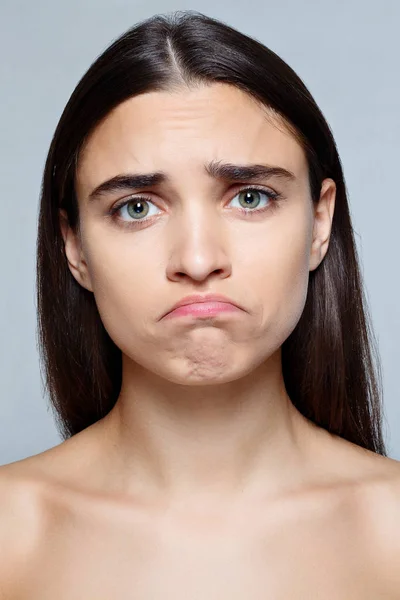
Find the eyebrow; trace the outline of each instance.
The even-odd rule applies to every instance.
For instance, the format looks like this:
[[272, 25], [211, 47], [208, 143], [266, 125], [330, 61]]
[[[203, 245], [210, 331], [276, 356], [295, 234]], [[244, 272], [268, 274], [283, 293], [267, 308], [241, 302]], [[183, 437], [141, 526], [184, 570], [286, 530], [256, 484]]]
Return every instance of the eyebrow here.
[[[294, 181], [296, 178], [292, 172], [282, 167], [262, 164], [236, 165], [231, 163], [223, 163], [220, 161], [212, 161], [205, 166], [205, 170], [207, 174], [216, 179], [231, 181], [260, 181], [274, 176], [289, 181]], [[133, 190], [146, 188], [171, 181], [165, 172], [158, 171], [158, 172], [143, 174], [125, 174], [117, 175], [99, 185], [91, 191], [88, 197], [90, 202], [112, 192]]]

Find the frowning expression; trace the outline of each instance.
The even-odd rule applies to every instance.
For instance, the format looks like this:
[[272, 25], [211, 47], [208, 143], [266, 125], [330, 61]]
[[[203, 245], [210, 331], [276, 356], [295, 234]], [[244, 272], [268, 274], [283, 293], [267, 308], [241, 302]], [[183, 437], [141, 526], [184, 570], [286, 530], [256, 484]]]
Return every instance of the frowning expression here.
[[[304, 307], [310, 270], [317, 267], [322, 257], [314, 247], [315, 215], [310, 195], [307, 163], [303, 149], [278, 118], [245, 93], [226, 83], [173, 91], [152, 92], [129, 99], [112, 111], [96, 128], [87, 141], [79, 159], [76, 180], [81, 225], [79, 235], [69, 235], [66, 248], [71, 270], [79, 283], [94, 293], [100, 316], [109, 334], [126, 358], [171, 381], [183, 383], [222, 382], [236, 379], [258, 366], [277, 350], [295, 327]], [[167, 318], [163, 317], [178, 300], [191, 293], [219, 293], [230, 297], [241, 309], [235, 311]]]

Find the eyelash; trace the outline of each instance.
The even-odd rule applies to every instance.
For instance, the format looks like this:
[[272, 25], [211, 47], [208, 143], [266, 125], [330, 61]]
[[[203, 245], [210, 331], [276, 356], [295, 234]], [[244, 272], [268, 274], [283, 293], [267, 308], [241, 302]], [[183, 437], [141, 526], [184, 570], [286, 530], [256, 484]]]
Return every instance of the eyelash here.
[[[260, 186], [254, 185], [250, 187], [244, 187], [238, 190], [232, 199], [242, 192], [253, 191], [261, 191], [269, 198], [270, 202], [266, 207], [259, 209], [253, 209], [237, 208], [246, 218], [252, 218], [252, 213], [258, 214], [263, 213], [268, 211], [272, 212], [278, 209], [278, 203], [282, 198], [282, 195]], [[133, 203], [141, 201], [145, 201], [154, 204], [150, 198], [145, 196], [131, 196], [131, 197], [115, 205], [108, 211], [107, 215], [115, 221], [120, 220], [122, 224], [122, 227], [129, 228], [139, 228], [141, 223], [146, 223], [153, 218], [149, 217], [135, 221], [135, 220], [126, 222], [121, 219], [119, 219], [115, 216], [118, 211], [126, 205], [132, 202]]]

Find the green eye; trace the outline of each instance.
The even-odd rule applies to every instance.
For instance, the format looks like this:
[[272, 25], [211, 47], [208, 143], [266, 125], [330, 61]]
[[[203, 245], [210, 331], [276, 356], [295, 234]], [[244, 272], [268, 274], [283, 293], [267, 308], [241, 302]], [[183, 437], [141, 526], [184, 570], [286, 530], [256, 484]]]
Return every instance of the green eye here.
[[238, 195], [240, 204], [241, 203], [244, 208], [255, 208], [260, 202], [260, 197], [262, 194], [262, 192], [255, 190], [247, 190], [245, 191], [241, 191]]
[[[232, 201], [238, 197], [240, 208], [243, 208], [247, 213], [249, 209], [257, 208], [262, 201], [264, 196], [267, 201], [267, 206], [262, 207], [264, 208], [268, 207], [272, 202], [278, 198], [278, 194], [275, 193], [266, 189], [248, 188], [239, 191], [233, 199]], [[258, 212], [256, 211], [249, 211], [252, 212]]]
[[[260, 189], [252, 187], [240, 190], [234, 197], [231, 202], [238, 200], [239, 204], [238, 209], [244, 217], [250, 217], [254, 214], [261, 213], [265, 211], [271, 211], [277, 207], [277, 201], [282, 197], [277, 193], [264, 188]], [[141, 197], [127, 199], [118, 204], [111, 209], [108, 213], [114, 218], [118, 213], [118, 219], [125, 226], [135, 225], [135, 223], [145, 222], [157, 213], [150, 213], [151, 207], [157, 208], [149, 198]], [[264, 199], [264, 206], [258, 207]]]
[[128, 215], [135, 219], [138, 219], [138, 217], [146, 217], [149, 211], [147, 206], [148, 202], [145, 200], [132, 200], [126, 204]]

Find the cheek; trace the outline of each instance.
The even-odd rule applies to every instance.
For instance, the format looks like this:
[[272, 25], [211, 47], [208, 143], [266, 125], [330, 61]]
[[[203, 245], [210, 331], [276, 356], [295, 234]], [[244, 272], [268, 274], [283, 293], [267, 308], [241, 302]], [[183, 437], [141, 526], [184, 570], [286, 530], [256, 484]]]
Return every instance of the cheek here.
[[[248, 234], [235, 236], [235, 251], [231, 258], [233, 271], [230, 283], [226, 282], [226, 290], [247, 306], [252, 315], [250, 319], [244, 319], [236, 329], [228, 330], [231, 339], [251, 353], [263, 355], [272, 353], [285, 341], [295, 327], [303, 311], [307, 294], [309, 271], [309, 256], [311, 241], [311, 223], [307, 216], [296, 211], [288, 215], [272, 219], [269, 228], [253, 228], [250, 244]], [[149, 248], [146, 242], [138, 245], [137, 254], [131, 243], [127, 243], [129, 233], [117, 239], [111, 235], [107, 240], [103, 230], [101, 236], [87, 236], [91, 240], [85, 249], [85, 253], [97, 307], [104, 326], [114, 343], [125, 353], [139, 362], [141, 356], [156, 356], [158, 352], [171, 346], [170, 329], [159, 325], [157, 320], [167, 308], [168, 293], [164, 299], [159, 291], [166, 288], [164, 256], [154, 251], [154, 242], [149, 235]]]
[[98, 244], [93, 243], [86, 250], [86, 258], [94, 295], [100, 316], [105, 328], [115, 343], [121, 348], [121, 340], [125, 339], [128, 331], [136, 338], [148, 331], [149, 323], [157, 319], [160, 308], [160, 298], [159, 289], [160, 269], [154, 261], [154, 253], [148, 252], [141, 247], [137, 257], [131, 246], [118, 244], [105, 240], [103, 235], [102, 243]]
[[260, 333], [269, 332], [270, 341], [272, 337], [275, 341], [274, 345], [278, 346], [284, 342], [296, 326], [303, 311], [307, 296], [309, 276], [309, 263], [312, 231], [310, 221], [299, 215], [299, 218], [287, 222], [276, 220], [280, 230], [271, 230], [267, 238], [256, 238], [252, 240], [253, 248], [258, 246], [257, 259], [247, 260], [243, 271], [246, 275], [246, 285], [250, 296], [254, 295], [254, 300], [259, 303], [258, 310], [260, 317]]

